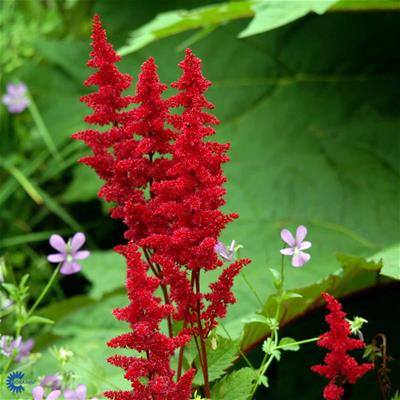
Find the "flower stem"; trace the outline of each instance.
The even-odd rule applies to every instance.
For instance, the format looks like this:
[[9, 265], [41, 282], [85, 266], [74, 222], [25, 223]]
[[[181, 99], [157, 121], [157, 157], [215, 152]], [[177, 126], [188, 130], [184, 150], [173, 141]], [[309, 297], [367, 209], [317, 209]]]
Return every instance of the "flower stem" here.
[[[200, 341], [200, 348], [202, 355], [202, 361], [203, 367], [202, 369], [204, 381], [204, 395], [207, 399], [211, 399], [210, 389], [210, 385], [208, 375], [208, 368], [207, 353], [205, 344], [205, 340], [204, 333], [201, 320], [200, 301], [198, 298], [197, 303], [196, 311], [198, 330], [198, 334]], [[200, 295], [200, 273], [197, 271], [195, 274], [195, 281], [196, 293]]]
[[258, 302], [261, 308], [263, 308], [264, 305], [259, 296], [257, 292], [247, 277], [246, 273], [242, 270], [241, 273], [241, 275], [244, 280], [246, 284], [254, 295]]
[[[265, 355], [258, 370], [258, 373], [256, 381], [254, 384], [250, 397], [252, 399], [259, 385], [260, 379], [266, 372], [268, 368], [271, 364], [275, 356], [271, 354], [265, 354]], [[281, 284], [277, 294], [279, 294], [275, 314], [275, 320], [279, 322], [279, 318], [281, 309], [282, 301], [282, 295], [284, 292], [284, 257], [282, 254], [281, 261], [280, 270], [281, 280]], [[278, 328], [272, 331], [272, 339], [274, 342], [276, 349], [278, 344], [279, 339]]]
[[33, 305], [28, 312], [26, 318], [27, 319], [31, 316], [43, 299], [47, 293], [54, 282], [59, 272], [61, 267], [61, 262], [54, 271], [50, 279], [45, 287]]

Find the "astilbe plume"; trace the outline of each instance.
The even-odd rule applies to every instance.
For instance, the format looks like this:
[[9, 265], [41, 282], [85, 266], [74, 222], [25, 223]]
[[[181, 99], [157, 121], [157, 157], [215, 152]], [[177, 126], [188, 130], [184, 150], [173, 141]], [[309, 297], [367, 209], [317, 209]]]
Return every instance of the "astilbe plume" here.
[[[172, 86], [180, 92], [166, 101], [161, 96], [167, 87], [160, 82], [154, 61], [151, 57], [142, 66], [134, 97], [122, 97], [122, 91], [128, 88], [132, 78], [116, 70], [115, 63], [120, 60], [108, 42], [100, 21], [96, 15], [93, 25], [91, 61], [87, 64], [99, 70], [84, 83], [100, 87], [98, 93], [90, 94], [82, 98], [95, 112], [86, 118], [87, 122], [110, 126], [106, 131], [85, 130], [72, 136], [85, 141], [95, 154], [80, 160], [95, 169], [105, 182], [99, 193], [106, 201], [113, 202], [112, 217], [122, 219], [127, 226], [125, 234], [128, 244], [115, 249], [127, 258], [127, 286], [129, 305], [114, 311], [116, 318], [128, 322], [132, 331], [109, 341], [109, 346], [129, 348], [140, 352], [143, 356], [112, 356], [109, 361], [125, 370], [125, 378], [131, 381], [133, 391], [105, 392], [108, 398], [116, 400], [188, 400], [191, 396], [191, 384], [195, 370], [189, 369], [183, 374], [183, 348], [193, 335], [200, 339], [199, 355], [202, 367], [208, 363], [204, 343], [217, 318], [225, 317], [227, 305], [236, 301], [231, 291], [234, 278], [250, 260], [236, 261], [223, 270], [218, 280], [210, 285], [211, 292], [205, 294], [200, 291], [200, 273], [223, 266], [214, 249], [222, 229], [238, 214], [224, 214], [218, 209], [225, 204], [225, 191], [222, 186], [226, 180], [220, 166], [229, 160], [226, 153], [229, 147], [206, 139], [215, 133], [211, 125], [219, 122], [216, 118], [202, 110], [214, 108], [203, 96], [210, 84], [201, 74], [201, 61], [188, 49], [181, 65], [183, 76]], [[175, 379], [169, 360], [179, 348], [178, 375]], [[183, 327], [175, 336], [172, 331], [172, 319], [184, 322]], [[168, 336], [160, 332], [160, 324], [167, 320]], [[170, 114], [171, 107], [183, 107], [183, 114]], [[162, 299], [154, 294], [160, 287]], [[131, 104], [138, 105], [130, 110], [124, 109]], [[202, 372], [207, 387], [207, 371]], [[204, 394], [209, 397], [209, 387]]]
[[121, 73], [115, 65], [121, 59], [116, 53], [107, 39], [106, 33], [102, 26], [99, 16], [95, 15], [93, 20], [92, 37], [92, 50], [90, 54], [91, 58], [86, 65], [98, 70], [84, 82], [84, 86], [98, 86], [98, 91], [81, 97], [81, 101], [93, 109], [93, 113], [85, 118], [86, 122], [93, 125], [108, 126], [108, 130], [102, 132], [98, 130], [90, 129], [75, 133], [72, 137], [79, 140], [83, 140], [93, 151], [93, 156], [84, 157], [80, 161], [95, 169], [99, 176], [104, 180], [110, 179], [113, 174], [115, 159], [109, 150], [116, 143], [121, 140], [123, 131], [121, 127], [126, 122], [127, 112], [123, 110], [132, 103], [132, 97], [122, 95], [123, 91], [129, 88], [132, 80], [131, 75]]
[[[215, 250], [219, 235], [227, 223], [238, 217], [238, 214], [224, 214], [219, 208], [225, 204], [223, 197], [226, 193], [222, 185], [227, 181], [220, 166], [229, 160], [226, 152], [229, 148], [229, 144], [221, 144], [205, 139], [216, 133], [211, 125], [220, 123], [215, 117], [202, 110], [214, 108], [213, 104], [206, 100], [204, 93], [212, 83], [203, 77], [201, 69], [201, 60], [193, 55], [191, 50], [187, 48], [185, 58], [179, 65], [183, 72], [179, 80], [171, 85], [174, 89], [179, 89], [179, 93], [169, 99], [169, 107], [183, 107], [182, 114], [167, 115], [168, 120], [179, 133], [172, 149], [172, 164], [167, 173], [167, 179], [152, 184], [156, 213], [166, 218], [170, 229], [163, 234], [155, 234], [142, 241], [142, 245], [155, 249], [155, 256], [162, 264], [169, 260], [185, 268], [181, 273], [182, 285], [185, 280], [184, 274], [191, 279], [185, 285], [193, 290], [183, 292], [179, 286], [171, 285], [171, 297], [176, 303], [179, 310], [185, 310], [185, 316], [182, 312], [175, 315], [176, 319], [182, 319], [188, 324], [196, 325], [196, 316], [194, 310], [198, 313], [205, 307], [204, 299], [210, 300], [209, 308], [200, 314], [200, 320], [206, 323], [203, 335], [207, 336], [208, 332], [216, 325], [216, 318], [225, 316], [227, 304], [234, 303], [234, 298], [231, 292], [234, 277], [249, 260], [244, 259], [234, 263], [222, 273], [217, 283], [211, 284], [211, 292], [205, 296], [199, 290], [200, 270], [208, 271], [224, 265], [217, 258]], [[197, 335], [200, 327], [197, 318], [197, 328], [192, 330]], [[166, 274], [166, 279], [177, 279]], [[186, 306], [180, 307], [181, 302]]]
[[323, 394], [324, 399], [329, 400], [340, 400], [344, 393], [343, 385], [346, 383], [353, 384], [368, 371], [373, 368], [373, 364], [369, 363], [358, 364], [354, 358], [347, 354], [349, 350], [365, 348], [365, 344], [361, 339], [350, 338], [351, 332], [349, 323], [345, 318], [346, 314], [342, 310], [341, 304], [331, 295], [327, 293], [323, 293], [322, 295], [326, 302], [329, 313], [325, 318], [330, 327], [329, 331], [321, 335], [317, 343], [319, 347], [327, 348], [330, 352], [324, 357], [325, 365], [317, 365], [310, 367], [313, 371], [329, 379], [329, 383], [325, 388]]

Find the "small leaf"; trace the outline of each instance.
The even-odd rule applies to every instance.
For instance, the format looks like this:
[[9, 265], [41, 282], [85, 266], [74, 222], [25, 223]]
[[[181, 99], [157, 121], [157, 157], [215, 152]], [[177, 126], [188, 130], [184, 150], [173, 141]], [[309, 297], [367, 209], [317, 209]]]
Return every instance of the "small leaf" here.
[[279, 361], [281, 356], [281, 352], [280, 351], [276, 349], [276, 345], [274, 341], [269, 337], [263, 342], [262, 349], [265, 353], [271, 355]]
[[279, 345], [280, 349], [286, 351], [298, 351], [300, 348], [301, 347], [297, 344], [295, 339], [289, 337], [285, 337], [280, 340]]
[[249, 396], [251, 393], [254, 383], [257, 378], [257, 372], [247, 367], [241, 369], [237, 371], [234, 371], [215, 384], [212, 388], [211, 392], [211, 396], [212, 400], [248, 400]]
[[265, 386], [267, 389], [269, 386], [269, 384], [268, 379], [266, 375], [262, 375], [259, 379], [258, 384], [261, 385]]
[[54, 324], [54, 321], [50, 319], [44, 317], [36, 316], [30, 316], [26, 322], [26, 324], [32, 324], [36, 323], [41, 324]]

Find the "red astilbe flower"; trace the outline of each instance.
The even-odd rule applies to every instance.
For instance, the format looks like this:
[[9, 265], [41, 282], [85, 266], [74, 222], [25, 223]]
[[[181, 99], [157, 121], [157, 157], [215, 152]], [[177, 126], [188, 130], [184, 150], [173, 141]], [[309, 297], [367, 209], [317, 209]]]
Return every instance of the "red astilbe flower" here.
[[333, 296], [327, 293], [323, 293], [322, 295], [327, 304], [327, 307], [330, 312], [325, 318], [330, 327], [329, 331], [320, 336], [317, 345], [331, 351], [324, 357], [325, 365], [316, 365], [311, 367], [311, 370], [329, 379], [329, 383], [325, 388], [323, 394], [324, 399], [329, 400], [340, 400], [344, 393], [343, 384], [348, 383], [353, 384], [368, 371], [373, 368], [373, 363], [368, 363], [358, 364], [356, 360], [347, 354], [349, 350], [365, 348], [365, 343], [359, 339], [350, 338], [351, 333], [349, 322], [345, 319], [346, 313], [342, 311], [342, 306]]
[[[174, 373], [170, 366], [170, 359], [173, 355], [175, 350], [185, 345], [191, 338], [184, 330], [172, 338], [160, 333], [160, 323], [173, 311], [173, 306], [162, 303], [160, 298], [155, 296], [154, 292], [160, 284], [159, 279], [148, 275], [149, 265], [141, 260], [141, 254], [137, 246], [132, 241], [126, 246], [120, 246], [115, 249], [126, 257], [128, 268], [126, 285], [130, 304], [126, 307], [114, 310], [115, 318], [128, 322], [131, 329], [130, 333], [123, 334], [109, 341], [108, 346], [113, 347], [129, 348], [146, 354], [146, 359], [139, 357], [117, 355], [109, 358], [110, 363], [125, 369], [125, 378], [131, 381], [134, 392], [109, 391], [104, 394], [110, 399], [120, 400], [188, 400], [191, 395], [191, 384], [194, 374], [194, 370], [190, 370], [179, 379], [177, 383], [173, 381]], [[148, 379], [148, 383], [144, 383], [143, 378]]]
[[171, 144], [176, 135], [171, 129], [164, 127], [169, 111], [167, 102], [161, 98], [161, 94], [167, 89], [166, 85], [160, 83], [155, 62], [151, 57], [143, 65], [139, 77], [133, 102], [140, 105], [128, 113], [127, 123], [124, 129], [124, 135], [126, 139], [115, 145], [114, 149], [116, 163], [113, 177], [100, 193], [108, 201], [114, 201], [117, 205], [112, 212], [113, 218], [122, 218], [128, 227], [125, 237], [130, 240], [137, 242], [154, 232], [165, 232], [163, 218], [161, 214], [156, 215], [153, 211], [149, 199], [153, 197], [152, 188], [153, 183], [165, 179], [165, 173], [172, 161], [164, 156], [171, 153]]
[[110, 129], [103, 132], [91, 129], [76, 133], [72, 137], [79, 140], [83, 140], [92, 150], [94, 155], [83, 158], [79, 161], [93, 167], [102, 179], [107, 180], [113, 175], [114, 163], [114, 158], [109, 149], [116, 143], [122, 139], [122, 132], [119, 127], [126, 121], [127, 113], [122, 110], [132, 103], [132, 97], [121, 95], [130, 86], [132, 79], [131, 75], [121, 73], [115, 65], [120, 59], [107, 40], [106, 33], [102, 26], [99, 16], [95, 15], [93, 19], [92, 36], [92, 50], [90, 54], [91, 58], [86, 65], [98, 70], [84, 82], [85, 86], [98, 86], [98, 91], [81, 97], [81, 101], [93, 109], [93, 113], [85, 117], [85, 121], [94, 125], [109, 125]]
[[[163, 177], [167, 160], [164, 156], [170, 149], [170, 143], [174, 136], [172, 131], [164, 128], [168, 107], [160, 95], [167, 87], [159, 82], [154, 60], [150, 59], [143, 65], [136, 90], [136, 96], [123, 98], [120, 93], [129, 86], [131, 78], [118, 72], [114, 64], [119, 58], [107, 41], [105, 32], [101, 26], [99, 18], [95, 16], [93, 26], [93, 49], [89, 66], [96, 67], [100, 70], [86, 81], [87, 85], [95, 84], [99, 85], [99, 92], [82, 98], [95, 112], [86, 118], [86, 122], [113, 125], [110, 129], [104, 132], [89, 130], [77, 133], [72, 137], [85, 141], [95, 154], [80, 161], [94, 168], [102, 179], [106, 181], [99, 195], [108, 201], [116, 203], [111, 215], [116, 218], [122, 218], [128, 225], [129, 229], [126, 236], [133, 238], [136, 242], [151, 231], [153, 226], [158, 229], [163, 226], [159, 218], [154, 218], [146, 206], [148, 199], [144, 191], [148, 190], [151, 194], [151, 183]], [[162, 305], [160, 299], [153, 294], [160, 285], [164, 288], [160, 277], [148, 277], [148, 269], [154, 266], [141, 260], [141, 254], [134, 242], [130, 241], [127, 246], [118, 248], [126, 257], [128, 265], [127, 287], [130, 302], [127, 307], [115, 310], [116, 318], [129, 322], [132, 332], [109, 341], [109, 347], [127, 347], [143, 353], [145, 357], [130, 357], [116, 356], [110, 358], [110, 362], [125, 369], [125, 378], [131, 381], [133, 391], [107, 392], [108, 398], [122, 400], [128, 399], [143, 400], [188, 400], [191, 396], [191, 383], [195, 371], [190, 370], [175, 382], [172, 380], [174, 373], [170, 367], [169, 361], [176, 349], [182, 347], [191, 337], [184, 330], [175, 337], [168, 337], [160, 332], [161, 320], [168, 319], [175, 308], [170, 304]], [[136, 103], [140, 106], [130, 111], [120, 110], [131, 103]]]
[[[192, 271], [192, 282], [200, 278], [200, 271], [212, 270], [224, 264], [218, 260], [215, 248], [219, 236], [227, 223], [238, 217], [237, 213], [225, 214], [219, 208], [225, 204], [224, 196], [226, 192], [222, 185], [226, 182], [221, 166], [230, 159], [226, 154], [230, 144], [222, 144], [208, 140], [216, 132], [211, 126], [220, 123], [213, 115], [204, 111], [214, 108], [213, 104], [206, 100], [204, 93], [212, 83], [203, 77], [201, 69], [201, 60], [194, 55], [191, 50], [187, 48], [185, 58], [179, 65], [184, 72], [179, 80], [170, 86], [179, 90], [178, 94], [169, 99], [170, 107], [183, 107], [182, 114], [169, 115], [168, 119], [179, 133], [172, 148], [172, 163], [167, 172], [167, 179], [155, 183], [151, 186], [155, 195], [154, 202], [155, 212], [169, 219], [168, 225], [171, 229], [164, 234], [155, 234], [142, 241], [141, 245], [154, 249], [156, 256], [160, 255]], [[211, 286], [212, 292], [205, 298], [211, 302], [208, 310], [201, 316], [208, 320], [205, 334], [214, 326], [216, 317], [225, 316], [227, 304], [235, 302], [231, 290], [234, 277], [249, 260], [241, 260], [227, 268], [217, 283]], [[194, 307], [181, 307], [180, 303], [196, 298], [198, 303], [194, 308], [203, 309], [205, 305], [202, 301], [204, 297], [196, 288], [196, 284], [192, 284], [193, 292], [180, 295], [176, 291], [172, 294], [179, 309], [186, 309], [185, 321], [193, 321], [194, 317], [191, 313]]]

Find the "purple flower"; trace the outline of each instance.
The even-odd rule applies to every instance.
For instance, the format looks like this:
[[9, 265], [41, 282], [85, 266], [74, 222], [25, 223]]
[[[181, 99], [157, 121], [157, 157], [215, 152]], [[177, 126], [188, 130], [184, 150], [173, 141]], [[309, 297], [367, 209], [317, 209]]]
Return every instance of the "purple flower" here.
[[[33, 400], [42, 400], [44, 397], [44, 391], [43, 387], [39, 386], [36, 386], [32, 391]], [[54, 390], [56, 391], [52, 391], [46, 398], [46, 400], [54, 400], [58, 399], [61, 394], [61, 391], [59, 390]]]
[[32, 348], [34, 344], [34, 340], [30, 339], [23, 343], [21, 335], [14, 340], [13, 337], [4, 335], [0, 339], [0, 349], [1, 353], [7, 357], [11, 357], [14, 351], [17, 350], [15, 360], [18, 362], [22, 361], [24, 358], [28, 357]]
[[19, 347], [22, 341], [22, 339], [20, 336], [14, 340], [13, 337], [4, 335], [0, 337], [0, 348], [1, 352], [4, 356], [9, 357], [13, 354], [14, 349], [19, 349]]
[[65, 275], [73, 274], [79, 272], [81, 268], [80, 264], [75, 261], [77, 260], [81, 260], [90, 256], [90, 252], [86, 250], [78, 251], [82, 247], [86, 240], [85, 234], [78, 232], [66, 243], [60, 235], [54, 234], [50, 237], [49, 242], [51, 246], [59, 252], [55, 254], [50, 254], [48, 257], [48, 261], [52, 263], [62, 263], [60, 272]]
[[43, 378], [40, 383], [40, 386], [46, 388], [44, 387], [48, 387], [52, 389], [53, 390], [59, 390], [61, 387], [61, 380], [59, 376], [55, 374], [53, 375], [48, 375]]
[[310, 260], [311, 256], [309, 254], [302, 252], [312, 246], [311, 242], [307, 241], [304, 241], [305, 237], [307, 234], [307, 229], [302, 225], [297, 227], [295, 239], [290, 230], [284, 229], [281, 232], [281, 237], [284, 242], [289, 246], [280, 250], [281, 254], [285, 255], [292, 256], [292, 267], [301, 267]]
[[[66, 389], [64, 392], [64, 396], [65, 400], [86, 400], [86, 398], [87, 390], [86, 385], [82, 384], [78, 385], [77, 384], [75, 391], [71, 389]], [[92, 398], [91, 400], [97, 400], [96, 398]]]
[[27, 108], [29, 104], [29, 100], [27, 96], [27, 86], [23, 83], [13, 84], [11, 83], [7, 85], [7, 93], [2, 98], [3, 104], [7, 106], [9, 113], [21, 113]]
[[25, 358], [29, 356], [32, 349], [34, 345], [34, 341], [32, 339], [28, 339], [26, 342], [21, 341], [18, 347], [18, 351], [17, 355], [15, 359], [18, 362], [20, 362]]
[[222, 257], [225, 261], [232, 262], [234, 258], [235, 250], [235, 240], [233, 240], [230, 245], [229, 250], [222, 242], [218, 241], [214, 248], [217, 254]]

